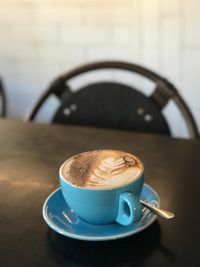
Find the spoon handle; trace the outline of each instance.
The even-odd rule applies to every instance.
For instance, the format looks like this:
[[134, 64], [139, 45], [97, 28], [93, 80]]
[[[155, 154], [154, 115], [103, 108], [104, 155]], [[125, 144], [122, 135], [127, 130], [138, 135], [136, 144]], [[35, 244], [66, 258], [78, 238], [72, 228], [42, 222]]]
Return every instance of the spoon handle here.
[[140, 203], [147, 208], [152, 211], [156, 214], [159, 215], [164, 218], [169, 219], [173, 218], [175, 215], [173, 213], [160, 208], [158, 208], [148, 203], [141, 200], [140, 199]]

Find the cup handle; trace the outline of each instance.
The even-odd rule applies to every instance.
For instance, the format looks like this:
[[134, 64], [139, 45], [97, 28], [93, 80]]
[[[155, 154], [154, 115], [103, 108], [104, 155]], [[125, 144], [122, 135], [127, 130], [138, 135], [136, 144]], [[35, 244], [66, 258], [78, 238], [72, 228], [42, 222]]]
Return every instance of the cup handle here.
[[125, 226], [137, 221], [142, 217], [142, 206], [139, 201], [139, 199], [129, 192], [123, 192], [119, 197], [119, 205], [118, 212], [116, 220], [116, 222], [120, 224]]

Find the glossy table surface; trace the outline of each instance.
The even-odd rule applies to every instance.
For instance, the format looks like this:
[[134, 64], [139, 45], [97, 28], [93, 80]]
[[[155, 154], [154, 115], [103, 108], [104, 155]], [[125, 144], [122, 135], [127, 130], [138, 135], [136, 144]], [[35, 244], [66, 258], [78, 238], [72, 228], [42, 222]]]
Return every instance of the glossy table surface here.
[[[200, 214], [199, 210], [200, 182], [200, 140], [184, 140], [154, 135], [72, 126], [45, 125], [7, 120], [0, 120], [0, 263], [0, 267], [21, 266], [46, 266], [50, 267], [57, 266], [171, 266], [200, 266], [199, 244], [200, 236]], [[137, 155], [145, 164], [145, 182], [153, 187], [159, 193], [162, 207], [175, 212], [176, 217], [172, 220], [159, 219], [144, 231], [128, 238], [112, 241], [95, 242], [81, 241], [64, 237], [49, 229], [42, 217], [42, 206], [48, 195], [59, 186], [58, 179], [58, 169], [62, 162], [69, 157], [80, 152], [100, 148], [110, 148], [128, 151]]]

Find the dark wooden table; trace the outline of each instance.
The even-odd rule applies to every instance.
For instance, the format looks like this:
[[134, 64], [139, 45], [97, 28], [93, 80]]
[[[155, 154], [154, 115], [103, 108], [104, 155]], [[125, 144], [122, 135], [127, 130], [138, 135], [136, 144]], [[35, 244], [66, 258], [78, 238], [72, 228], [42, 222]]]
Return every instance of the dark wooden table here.
[[[190, 140], [172, 139], [167, 137], [118, 131], [104, 130], [68, 126], [44, 125], [0, 120], [0, 263], [0, 267], [21, 266], [33, 267], [74, 266], [189, 266], [200, 266], [200, 251], [199, 247], [200, 233], [200, 214], [199, 209], [200, 197], [200, 140]], [[144, 161], [146, 183], [152, 186], [159, 193], [163, 207], [175, 212], [176, 218], [169, 221], [160, 218], [146, 230], [133, 236], [116, 241], [96, 242], [81, 241], [64, 237], [49, 229], [42, 218], [42, 207], [45, 200], [50, 193], [59, 186], [58, 179], [58, 168], [65, 159], [79, 152], [100, 148], [110, 148], [128, 151], [137, 155]]]

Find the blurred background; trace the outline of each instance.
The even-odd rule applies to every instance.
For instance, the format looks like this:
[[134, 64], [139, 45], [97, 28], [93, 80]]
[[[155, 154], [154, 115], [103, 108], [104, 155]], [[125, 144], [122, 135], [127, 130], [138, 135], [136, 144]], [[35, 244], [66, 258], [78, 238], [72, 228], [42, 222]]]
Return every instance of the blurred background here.
[[[79, 65], [99, 60], [122, 60], [141, 65], [163, 76], [173, 83], [189, 107], [200, 130], [200, 91], [199, 87], [200, 81], [200, 37], [199, 33], [200, 19], [200, 1], [196, 0], [56, 0], [0, 0], [0, 76], [3, 81], [7, 98], [7, 117], [24, 120], [31, 108], [53, 79]], [[171, 103], [165, 108], [164, 112], [173, 125], [173, 136], [186, 137], [187, 133], [184, 123], [180, 119], [180, 115]], [[144, 87], [144, 93], [149, 94], [152, 88]], [[136, 86], [141, 82], [135, 78], [134, 82]], [[124, 80], [128, 83], [129, 77], [123, 76]]]

